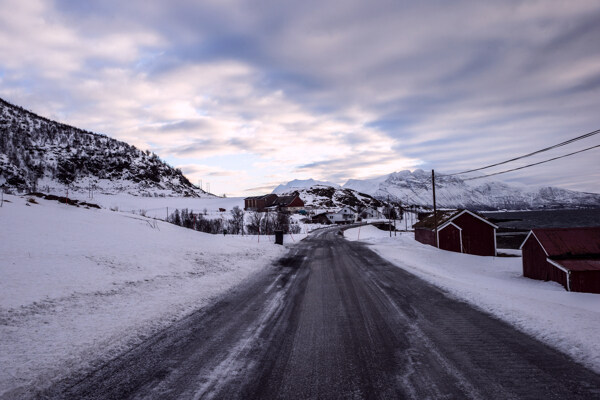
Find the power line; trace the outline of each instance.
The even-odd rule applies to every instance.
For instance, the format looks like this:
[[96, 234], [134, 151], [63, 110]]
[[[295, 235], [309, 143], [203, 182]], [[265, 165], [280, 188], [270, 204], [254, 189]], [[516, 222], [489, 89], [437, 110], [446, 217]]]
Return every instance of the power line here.
[[506, 173], [518, 170], [537, 165], [549, 162], [555, 160], [563, 158], [576, 154], [596, 148], [600, 147], [600, 144], [588, 148], [577, 151], [564, 155], [556, 157], [546, 160], [534, 163], [519, 167], [499, 172], [485, 175], [482, 176], [463, 179], [464, 180], [470, 180], [479, 179], [487, 177]]
[[[560, 147], [574, 142], [580, 140], [593, 136], [600, 133], [600, 129], [585, 134], [551, 146], [517, 157], [501, 162], [496, 163], [486, 166], [478, 168], [450, 174], [444, 174], [447, 176], [459, 175], [477, 171], [508, 163], [514, 161], [522, 159], [528, 157]], [[495, 175], [497, 174], [485, 175], [488, 176]], [[468, 178], [471, 179], [477, 179], [475, 178]]]

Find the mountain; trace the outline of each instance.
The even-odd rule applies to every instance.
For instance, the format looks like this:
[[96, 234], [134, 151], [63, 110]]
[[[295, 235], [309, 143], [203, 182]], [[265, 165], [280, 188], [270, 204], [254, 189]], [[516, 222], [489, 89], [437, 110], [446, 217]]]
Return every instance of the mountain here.
[[67, 188], [76, 191], [86, 191], [94, 184], [97, 191], [109, 194], [123, 192], [135, 195], [152, 196], [186, 196], [199, 197], [209, 195], [192, 185], [179, 169], [175, 169], [160, 160], [157, 155], [103, 135], [92, 133], [47, 119], [0, 99], [0, 187], [13, 191], [61, 191]]
[[[591, 207], [600, 207], [600, 194], [579, 192], [553, 187], [547, 187], [537, 188], [512, 185], [502, 182], [486, 181], [473, 184], [458, 177], [436, 174], [436, 202], [438, 207], [449, 208], [467, 208], [476, 210], [562, 208]], [[407, 170], [368, 180], [350, 180], [342, 187], [361, 191], [379, 199], [388, 199], [405, 203], [432, 207], [432, 196], [431, 173], [418, 169], [412, 172]]]
[[324, 181], [320, 181], [312, 179], [300, 180], [296, 179], [285, 184], [281, 184], [275, 188], [271, 193], [276, 194], [290, 193], [296, 190], [300, 189], [309, 188], [317, 185], [338, 188], [340, 188], [340, 186], [336, 184]]
[[342, 188], [337, 186], [322, 185], [319, 184], [308, 187], [295, 187], [289, 191], [279, 194], [287, 194], [298, 193], [300, 197], [304, 202], [306, 206], [324, 210], [336, 210], [348, 206], [355, 208], [367, 208], [377, 209], [384, 206], [384, 202], [378, 200], [369, 195], [355, 191], [356, 190]]

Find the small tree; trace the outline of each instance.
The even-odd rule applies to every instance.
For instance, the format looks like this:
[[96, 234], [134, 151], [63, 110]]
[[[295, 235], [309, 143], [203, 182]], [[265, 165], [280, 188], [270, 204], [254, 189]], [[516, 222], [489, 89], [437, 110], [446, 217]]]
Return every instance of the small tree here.
[[229, 225], [229, 229], [232, 234], [238, 234], [243, 231], [244, 223], [244, 212], [237, 205], [230, 211], [232, 218]]
[[253, 234], [258, 234], [260, 231], [261, 221], [263, 216], [262, 213], [258, 212], [254, 212], [250, 214], [249, 221], [247, 225], [247, 229], [248, 233]]
[[263, 218], [262, 217], [261, 229], [261, 233], [268, 235], [272, 235], [274, 233], [276, 222], [276, 215], [273, 213], [266, 212]]

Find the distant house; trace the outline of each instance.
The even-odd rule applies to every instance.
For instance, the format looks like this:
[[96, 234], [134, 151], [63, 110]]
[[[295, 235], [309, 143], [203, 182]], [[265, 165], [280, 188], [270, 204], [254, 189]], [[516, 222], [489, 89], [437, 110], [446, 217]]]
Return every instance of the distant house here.
[[382, 217], [382, 213], [378, 211], [379, 210], [372, 208], [368, 207], [360, 211], [359, 217], [364, 218], [371, 219], [380, 218]]
[[305, 205], [297, 192], [293, 194], [285, 196], [279, 196], [274, 204], [277, 205], [278, 209], [285, 212], [290, 212], [290, 213], [299, 211], [303, 209]]
[[311, 219], [312, 224], [313, 223], [316, 223], [328, 225], [332, 223], [332, 221], [328, 218], [328, 214], [330, 213], [325, 212], [313, 216]]
[[[496, 232], [497, 226], [493, 224], [481, 216], [468, 210], [462, 210], [446, 210], [437, 212], [437, 225], [438, 245], [440, 249], [457, 252], [485, 256], [496, 256]], [[415, 239], [422, 243], [435, 246], [435, 219], [433, 213], [421, 220], [414, 225]]]
[[336, 212], [332, 213], [328, 213], [327, 216], [331, 223], [340, 224], [346, 224], [350, 223], [355, 222], [356, 218], [356, 212], [350, 207], [347, 206]]
[[600, 293], [600, 227], [592, 227], [590, 228], [569, 228], [535, 229], [531, 230], [521, 246], [523, 267], [523, 275], [529, 278], [547, 281], [549, 280], [557, 282], [564, 286], [568, 291]]
[[258, 211], [260, 212], [268, 210], [290, 212], [295, 212], [304, 208], [304, 203], [297, 192], [291, 195], [283, 196], [279, 196], [275, 194], [271, 194], [260, 196], [249, 197], [244, 199], [245, 205], [244, 209], [248, 211]]
[[268, 207], [270, 207], [274, 205], [278, 197], [277, 195], [273, 194], [269, 194], [261, 196], [248, 197], [244, 199], [245, 205], [245, 210], [250, 211], [264, 211]]

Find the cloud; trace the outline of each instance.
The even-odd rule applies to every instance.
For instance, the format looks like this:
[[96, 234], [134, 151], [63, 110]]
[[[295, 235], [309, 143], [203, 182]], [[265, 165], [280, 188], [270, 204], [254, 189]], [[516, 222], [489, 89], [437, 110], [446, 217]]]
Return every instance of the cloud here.
[[[600, 105], [600, 50], [598, 46], [600, 5], [590, 1], [506, 2], [305, 1], [291, 2], [203, 1], [142, 2], [0, 1], [0, 6], [12, 12], [0, 17], [0, 96], [49, 117], [124, 140], [188, 167], [195, 178], [209, 177], [224, 190], [240, 193], [247, 187], [267, 187], [274, 181], [310, 177], [338, 182], [350, 178], [362, 178], [418, 166], [445, 171], [457, 171], [495, 162], [597, 129], [597, 111]], [[533, 184], [554, 184], [587, 191], [600, 191], [593, 151], [574, 158], [509, 175], [505, 178]], [[226, 164], [191, 170], [193, 165], [207, 166], [215, 158]], [[231, 155], [250, 156], [251, 162], [234, 161]], [[227, 175], [228, 171], [243, 171], [247, 174]]]

